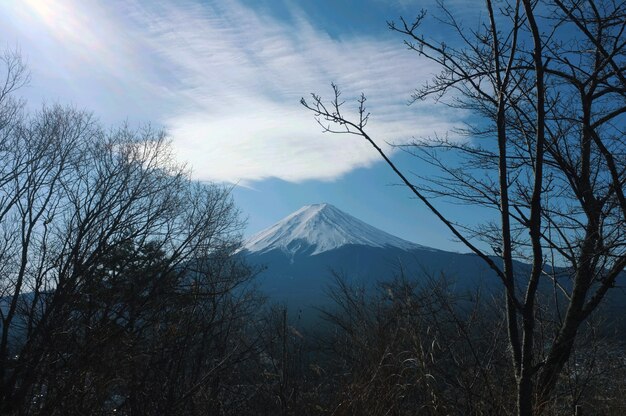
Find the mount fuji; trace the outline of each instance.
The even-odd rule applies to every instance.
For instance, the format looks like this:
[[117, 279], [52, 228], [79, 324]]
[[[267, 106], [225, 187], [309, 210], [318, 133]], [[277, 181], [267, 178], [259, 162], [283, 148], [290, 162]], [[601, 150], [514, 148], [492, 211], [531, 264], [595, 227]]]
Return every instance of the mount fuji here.
[[358, 287], [371, 288], [381, 281], [389, 280], [401, 273], [412, 279], [419, 279], [428, 276], [439, 276], [442, 272], [460, 288], [472, 288], [487, 278], [491, 284], [496, 281], [492, 272], [474, 255], [449, 252], [428, 247], [405, 240], [378, 229], [340, 210], [332, 205], [323, 203], [305, 206], [266, 229], [250, 237], [244, 244], [241, 250], [251, 264], [261, 266], [263, 270], [259, 276], [259, 286], [271, 299], [295, 307], [318, 306], [328, 302], [327, 292], [332, 285], [334, 275], [339, 275]]
[[[483, 293], [501, 296], [502, 288], [499, 280], [493, 271], [476, 255], [451, 252], [431, 248], [404, 240], [376, 228], [348, 214], [329, 204], [317, 204], [305, 206], [247, 240], [241, 250], [248, 263], [258, 266], [263, 270], [258, 276], [258, 287], [270, 300], [284, 305], [292, 311], [297, 311], [302, 323], [316, 325], [320, 324], [318, 308], [326, 309], [333, 308], [332, 297], [336, 274], [353, 286], [367, 290], [375, 289], [378, 283], [390, 280], [400, 275], [418, 283], [442, 276], [451, 284], [450, 289], [460, 294], [480, 288]], [[603, 307], [605, 316], [623, 316], [626, 303], [626, 293], [619, 291], [611, 291]], [[548, 279], [540, 283], [540, 290], [547, 296], [552, 296], [553, 285]], [[528, 275], [531, 265], [515, 262], [521, 280]], [[496, 263], [501, 260], [493, 256]]]
[[305, 206], [268, 228], [251, 237], [244, 245], [245, 249], [253, 253], [263, 253], [277, 249], [282, 251], [288, 256], [293, 256], [299, 253], [314, 255], [339, 248], [348, 245], [357, 245], [373, 247], [393, 247], [405, 250], [434, 250], [429, 248], [401, 239], [376, 228], [326, 203]]

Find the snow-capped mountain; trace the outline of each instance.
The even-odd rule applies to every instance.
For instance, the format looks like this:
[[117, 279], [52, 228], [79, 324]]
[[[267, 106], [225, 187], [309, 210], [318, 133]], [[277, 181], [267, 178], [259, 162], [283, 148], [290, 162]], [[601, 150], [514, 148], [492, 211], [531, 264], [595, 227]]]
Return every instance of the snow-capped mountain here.
[[310, 255], [315, 255], [349, 245], [357, 245], [382, 248], [387, 247], [392, 247], [404, 250], [434, 250], [423, 246], [401, 239], [376, 228], [326, 203], [305, 206], [268, 228], [252, 236], [244, 245], [244, 249], [252, 253], [263, 253], [278, 249], [289, 255], [305, 252]]
[[472, 288], [481, 278], [490, 278], [491, 274], [482, 261], [476, 256], [438, 250], [407, 241], [380, 230], [328, 204], [315, 204], [303, 207], [275, 224], [248, 239], [240, 252], [250, 264], [259, 266], [261, 271], [258, 275], [259, 288], [271, 299], [299, 309], [306, 309], [307, 305], [320, 305], [329, 302], [328, 292], [333, 285], [334, 275], [339, 275], [360, 287], [375, 289], [377, 282], [386, 281], [400, 275], [413, 279], [420, 279], [440, 275], [443, 271], [450, 279], [458, 279], [459, 287]]
[[[500, 294], [501, 289], [500, 280], [484, 261], [474, 254], [464, 254], [434, 249], [407, 241], [380, 230], [328, 204], [316, 204], [305, 206], [273, 225], [248, 239], [240, 252], [252, 266], [258, 266], [257, 286], [269, 299], [309, 316], [316, 316], [318, 306], [334, 308], [331, 293], [336, 287], [335, 276], [356, 287], [375, 291], [379, 284], [399, 276], [420, 283], [443, 278], [450, 285], [450, 289], [461, 293], [472, 292], [480, 288], [483, 293]], [[516, 270], [521, 280], [527, 275], [530, 265], [516, 262]], [[622, 297], [615, 305], [624, 305]]]

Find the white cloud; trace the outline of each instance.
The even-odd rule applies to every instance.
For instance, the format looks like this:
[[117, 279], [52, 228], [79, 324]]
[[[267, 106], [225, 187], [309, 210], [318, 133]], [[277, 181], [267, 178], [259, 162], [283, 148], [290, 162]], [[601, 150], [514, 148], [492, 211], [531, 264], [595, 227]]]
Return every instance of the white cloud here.
[[[64, 65], [61, 70], [67, 71], [84, 96], [101, 97], [104, 103], [95, 103], [95, 111], [125, 111], [131, 119], [137, 114], [155, 118], [169, 128], [180, 158], [189, 163], [199, 179], [245, 183], [271, 177], [295, 182], [310, 179], [331, 180], [356, 168], [370, 165], [379, 159], [373, 150], [356, 137], [324, 134], [308, 112], [298, 104], [299, 98], [311, 92], [328, 93], [331, 81], [337, 83], [346, 94], [345, 99], [365, 91], [372, 114], [371, 133], [380, 141], [404, 142], [408, 139], [447, 131], [453, 122], [450, 114], [422, 102], [407, 108], [406, 102], [412, 88], [429, 78], [434, 68], [401, 47], [401, 41], [352, 36], [335, 39], [318, 29], [295, 9], [291, 23], [258, 13], [234, 1], [203, 3], [192, 1], [110, 2], [104, 7], [91, 8], [72, 0], [59, 0], [58, 4], [73, 5], [74, 14], [72, 33], [52, 27], [54, 32], [73, 45], [72, 52], [66, 46], [62, 53], [78, 55], [63, 58], [68, 62], [79, 62], [75, 67]], [[108, 83], [83, 91], [92, 74], [91, 82], [108, 79]], [[87, 30], [90, 36], [76, 36], [79, 30]], [[94, 45], [90, 56], [87, 43]]]

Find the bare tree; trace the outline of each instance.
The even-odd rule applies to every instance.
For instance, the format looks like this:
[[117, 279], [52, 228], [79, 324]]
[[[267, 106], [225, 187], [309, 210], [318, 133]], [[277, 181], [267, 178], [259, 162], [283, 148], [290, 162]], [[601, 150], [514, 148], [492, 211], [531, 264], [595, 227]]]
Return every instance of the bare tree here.
[[[626, 198], [624, 194], [626, 179], [626, 143], [623, 129], [626, 110], [626, 4], [620, 1], [521, 0], [496, 3], [486, 0], [485, 18], [470, 30], [443, 6], [441, 20], [456, 38], [438, 42], [418, 33], [425, 15], [422, 11], [414, 21], [389, 22], [390, 29], [404, 35], [407, 48], [439, 65], [442, 73], [413, 93], [413, 100], [422, 100], [432, 96], [453, 107], [469, 110], [477, 118], [458, 133], [468, 136], [468, 140], [436, 139], [417, 141], [408, 150], [444, 173], [439, 179], [410, 181], [367, 133], [368, 118], [364, 95], [359, 99], [356, 116], [345, 114], [339, 88], [334, 85], [334, 97], [327, 103], [313, 93], [311, 101], [302, 100], [302, 104], [314, 113], [325, 131], [355, 134], [370, 142], [410, 190], [447, 226], [453, 235], [490, 266], [504, 287], [511, 369], [517, 380], [517, 411], [519, 415], [540, 414], [556, 395], [560, 376], [571, 355], [579, 329], [615, 285], [626, 265]], [[494, 216], [475, 229], [455, 222], [434, 205], [433, 196], [493, 208]], [[553, 304], [558, 313], [552, 334], [539, 342], [537, 328], [540, 285], [554, 288]], [[454, 152], [459, 163], [453, 166], [445, 158], [446, 152]], [[514, 261], [519, 259], [531, 265], [529, 272]]]
[[0, 412], [27, 414], [91, 414], [111, 412], [114, 408], [124, 413], [163, 414], [182, 411], [188, 414], [202, 413], [233, 397], [225, 395], [223, 386], [254, 348], [243, 340], [258, 302], [248, 283], [254, 273], [236, 256], [242, 224], [227, 187], [193, 181], [187, 169], [174, 161], [167, 134], [149, 126], [137, 129], [121, 128], [106, 130], [86, 112], [60, 106], [44, 107], [37, 113], [26, 113], [13, 92], [28, 79], [18, 55], [5, 55], [5, 88], [0, 87], [0, 153], [0, 324]]
[[410, 280], [402, 276], [392, 281], [381, 284], [377, 292], [366, 294], [338, 278], [331, 294], [336, 306], [325, 312], [325, 317], [333, 326], [331, 362], [327, 371], [333, 371], [338, 385], [332, 415], [356, 415], [360, 414], [381, 415], [389, 414], [408, 415], [417, 413], [430, 415], [507, 414], [507, 403], [514, 397], [514, 378], [505, 370], [507, 363], [505, 321], [494, 313], [493, 299], [467, 294], [454, 293], [445, 278], [436, 279], [424, 276]]

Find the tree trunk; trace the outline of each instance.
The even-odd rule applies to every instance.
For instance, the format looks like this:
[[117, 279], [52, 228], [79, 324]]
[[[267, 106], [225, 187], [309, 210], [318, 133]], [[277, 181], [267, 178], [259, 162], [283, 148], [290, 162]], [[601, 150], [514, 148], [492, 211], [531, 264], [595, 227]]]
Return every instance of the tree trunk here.
[[522, 374], [518, 380], [517, 387], [518, 392], [517, 403], [517, 412], [518, 416], [533, 416], [533, 387], [532, 376], [529, 370], [530, 369], [522, 368]]

